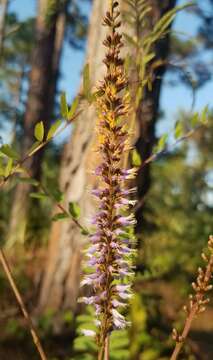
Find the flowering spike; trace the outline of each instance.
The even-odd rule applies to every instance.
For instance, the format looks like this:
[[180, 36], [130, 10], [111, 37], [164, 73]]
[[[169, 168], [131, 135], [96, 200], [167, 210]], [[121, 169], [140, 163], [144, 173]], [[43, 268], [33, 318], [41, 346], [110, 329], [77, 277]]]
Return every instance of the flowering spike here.
[[100, 348], [104, 346], [107, 338], [112, 330], [125, 328], [128, 323], [123, 316], [119, 313], [119, 309], [125, 306], [125, 302], [131, 297], [131, 287], [123, 283], [125, 279], [132, 275], [131, 257], [134, 251], [131, 247], [127, 234], [128, 227], [135, 225], [134, 215], [127, 213], [128, 207], [135, 203], [126, 198], [136, 190], [125, 188], [126, 181], [135, 177], [135, 169], [122, 169], [123, 157], [124, 153], [129, 150], [128, 135], [125, 124], [125, 119], [129, 110], [128, 96], [126, 96], [127, 88], [127, 82], [123, 65], [124, 61], [119, 54], [122, 46], [121, 36], [117, 31], [120, 25], [119, 19], [118, 2], [113, 0], [109, 11], [104, 19], [104, 25], [108, 27], [109, 31], [104, 43], [107, 50], [103, 61], [106, 66], [106, 74], [98, 92], [102, 94], [97, 99], [97, 110], [99, 122], [98, 128], [99, 140], [98, 151], [101, 157], [101, 162], [94, 172], [100, 179], [100, 188], [93, 190], [92, 194], [98, 199], [99, 205], [98, 211], [91, 222], [96, 226], [96, 231], [91, 237], [92, 246], [88, 251], [88, 264], [92, 271], [82, 282], [92, 286], [94, 294], [92, 298], [85, 299], [86, 304], [93, 302], [96, 309], [96, 314], [100, 325], [97, 338]]

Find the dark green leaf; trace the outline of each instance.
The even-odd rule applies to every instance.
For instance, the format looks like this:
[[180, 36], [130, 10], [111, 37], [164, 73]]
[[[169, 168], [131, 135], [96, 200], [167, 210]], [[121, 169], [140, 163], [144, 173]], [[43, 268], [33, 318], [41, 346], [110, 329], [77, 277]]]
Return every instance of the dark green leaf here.
[[65, 213], [59, 213], [55, 215], [52, 217], [52, 221], [59, 221], [64, 220], [70, 217], [69, 216], [68, 214], [64, 212]]
[[51, 195], [57, 203], [60, 203], [63, 199], [64, 194], [57, 188], [53, 188], [55, 189], [48, 189], [50, 194], [51, 194]]
[[81, 232], [82, 235], [87, 236], [89, 235], [89, 231], [86, 229], [82, 229]]
[[18, 160], [19, 159], [19, 155], [16, 151], [16, 150], [11, 147], [10, 145], [6, 144], [4, 146], [3, 144], [0, 148], [0, 152], [7, 156], [7, 157], [11, 158], [15, 160]]
[[31, 178], [25, 177], [21, 177], [17, 178], [18, 182], [22, 183], [26, 183], [34, 186], [38, 186], [39, 184], [40, 183], [36, 180]]
[[33, 198], [39, 199], [42, 200], [48, 199], [48, 197], [45, 193], [41, 193], [38, 192], [34, 193], [30, 193], [30, 197]]
[[79, 205], [75, 202], [70, 202], [69, 205], [69, 211], [73, 218], [78, 219], [80, 215], [80, 209]]

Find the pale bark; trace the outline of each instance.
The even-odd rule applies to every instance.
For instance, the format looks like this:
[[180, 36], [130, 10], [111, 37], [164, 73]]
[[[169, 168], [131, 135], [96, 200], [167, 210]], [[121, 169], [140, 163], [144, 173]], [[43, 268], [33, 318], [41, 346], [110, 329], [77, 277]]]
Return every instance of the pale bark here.
[[9, 2], [8, 0], [0, 0], [0, 60], [3, 54], [3, 49], [5, 33], [5, 25], [7, 10]]
[[[65, 31], [66, 16], [65, 15], [66, 7], [69, 1], [64, 2], [63, 7], [58, 7], [47, 22], [48, 4], [49, 0], [39, 0], [38, 14], [36, 24], [36, 41], [34, 50], [32, 56], [32, 68], [29, 83], [29, 91], [24, 120], [24, 138], [22, 146], [22, 154], [26, 156], [26, 152], [31, 146], [35, 140], [34, 135], [34, 127], [37, 122], [43, 121], [45, 126], [46, 131], [49, 128], [53, 113], [54, 104], [59, 68]], [[11, 214], [11, 218], [8, 237], [7, 246], [10, 247], [15, 243], [23, 243], [25, 239], [25, 232], [27, 221], [27, 217], [29, 201], [30, 186], [26, 184], [18, 184], [15, 191]], [[30, 159], [26, 165], [33, 178], [40, 178], [42, 160], [43, 156], [43, 151], [41, 151]]]
[[[81, 265], [81, 252], [84, 239], [74, 224], [70, 221], [61, 223], [54, 223], [51, 230], [47, 261], [39, 304], [40, 312], [48, 308], [59, 309], [63, 307], [71, 307], [75, 310], [79, 287], [79, 281]], [[94, 108], [86, 105], [85, 109], [75, 125], [70, 141], [65, 147], [61, 170], [60, 181], [62, 191], [65, 193], [66, 205], [71, 201], [77, 201], [81, 208], [81, 222], [88, 226], [88, 220], [94, 211], [94, 206], [88, 190], [88, 185], [94, 186], [95, 179], [91, 176], [90, 172], [95, 166], [95, 156], [92, 149], [94, 141], [96, 116]], [[96, 85], [103, 73], [103, 65], [104, 49], [102, 42], [105, 36], [105, 29], [102, 25], [102, 20], [107, 8], [107, 1], [94, 0], [89, 31], [87, 50], [87, 60], [90, 65], [91, 83]]]

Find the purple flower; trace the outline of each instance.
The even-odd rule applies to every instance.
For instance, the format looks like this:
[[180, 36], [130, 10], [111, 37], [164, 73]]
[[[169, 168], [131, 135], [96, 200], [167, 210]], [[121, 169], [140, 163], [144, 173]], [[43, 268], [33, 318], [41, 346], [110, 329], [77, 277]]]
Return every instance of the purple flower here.
[[82, 329], [81, 331], [83, 335], [91, 337], [95, 337], [96, 334], [95, 331], [86, 329]]
[[115, 328], [120, 329], [124, 329], [127, 325], [128, 324], [125, 319], [117, 310], [113, 309], [112, 311], [113, 319], [113, 323], [115, 327]]
[[[108, 48], [106, 57], [103, 62], [107, 65], [106, 75], [99, 91], [102, 95], [97, 98], [97, 111], [99, 119], [99, 142], [98, 150], [100, 162], [94, 173], [99, 179], [98, 183], [102, 185], [91, 192], [97, 199], [97, 211], [92, 220], [96, 232], [89, 238], [92, 244], [87, 253], [91, 274], [85, 276], [82, 285], [89, 285], [93, 294], [88, 299], [84, 298], [85, 303], [94, 305], [99, 326], [99, 339], [104, 345], [104, 338], [114, 329], [122, 329], [126, 327], [127, 323], [123, 315], [119, 314], [119, 309], [126, 305], [127, 300], [131, 297], [131, 287], [120, 282], [128, 280], [132, 274], [131, 254], [133, 253], [126, 227], [134, 227], [136, 222], [133, 214], [129, 214], [129, 207], [135, 204], [134, 200], [127, 198], [134, 193], [136, 189], [126, 189], [126, 181], [135, 177], [136, 169], [128, 169], [122, 168], [124, 154], [129, 151], [128, 139], [129, 135], [125, 123], [129, 108], [128, 97], [123, 94], [122, 90], [126, 87], [127, 83], [124, 75], [123, 62], [119, 55], [122, 44], [116, 27], [112, 25], [104, 45]], [[110, 16], [112, 24], [117, 22], [117, 14], [114, 10], [118, 4], [113, 0], [110, 10]], [[112, 40], [117, 36], [116, 43]], [[115, 286], [115, 280], [120, 283]], [[104, 24], [109, 26], [109, 21]]]
[[117, 223], [119, 223], [121, 225], [126, 226], [135, 225], [136, 221], [133, 215], [131, 213], [131, 215], [124, 217], [126, 216], [121, 216], [117, 219]]

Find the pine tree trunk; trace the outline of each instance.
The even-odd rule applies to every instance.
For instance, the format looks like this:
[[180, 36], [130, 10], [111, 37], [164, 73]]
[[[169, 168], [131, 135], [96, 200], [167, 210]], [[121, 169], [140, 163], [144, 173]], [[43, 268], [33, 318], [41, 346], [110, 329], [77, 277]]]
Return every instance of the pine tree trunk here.
[[[34, 141], [34, 127], [37, 122], [43, 121], [46, 130], [49, 128], [53, 112], [56, 89], [61, 55], [64, 37], [66, 17], [65, 16], [66, 7], [69, 1], [65, 2], [62, 6], [58, 5], [55, 10], [47, 20], [47, 16], [51, 9], [48, 9], [49, 0], [40, 0], [36, 25], [36, 42], [32, 57], [32, 68], [29, 83], [29, 90], [24, 121], [24, 137], [22, 147], [23, 156], [32, 145]], [[26, 184], [18, 184], [15, 191], [13, 204], [11, 214], [11, 218], [7, 245], [10, 247], [15, 243], [24, 243], [25, 231], [27, 220], [30, 186]], [[40, 151], [25, 163], [33, 177], [39, 179], [41, 172], [41, 165], [44, 151]]]
[[9, 2], [8, 0], [0, 0], [0, 60], [3, 54], [4, 37], [5, 35], [5, 23], [7, 11], [8, 6]]
[[[81, 251], [85, 241], [80, 232], [72, 222], [58, 223], [53, 224], [51, 231], [48, 254], [40, 296], [39, 303], [39, 311], [42, 312], [49, 308], [57, 310], [64, 308], [71, 308], [76, 311], [76, 300], [78, 296], [81, 270]], [[95, 111], [90, 108], [85, 110], [82, 116], [78, 119], [69, 143], [66, 146], [62, 163], [60, 180], [61, 184], [61, 188], [65, 195], [66, 207], [70, 201], [77, 201], [81, 208], [81, 223], [87, 225], [87, 221], [94, 212], [94, 206], [91, 197], [88, 192], [88, 188], [95, 186], [94, 181], [94, 177], [90, 176], [90, 172], [95, 166], [96, 159], [94, 151], [94, 143]], [[155, 136], [155, 127], [159, 106], [159, 100], [162, 80], [157, 78], [157, 75], [163, 75], [166, 69], [162, 67], [156, 75], [152, 93], [146, 93], [144, 104], [140, 107], [140, 113], [138, 117], [139, 126], [136, 127], [140, 130], [136, 135], [137, 141], [137, 147], [141, 154], [143, 159], [151, 152]], [[88, 45], [88, 54], [87, 58], [90, 65], [90, 69], [93, 84], [97, 83], [97, 79], [101, 78], [102, 72], [102, 67], [101, 63], [104, 56], [104, 48], [102, 45], [105, 30], [101, 24], [101, 19], [105, 12], [108, 4], [105, 1], [95, 0], [91, 20]], [[150, 168], [148, 167], [144, 173], [139, 175], [137, 182], [139, 199], [143, 198], [149, 188], [150, 182]], [[157, 57], [165, 59], [168, 55], [168, 37], [161, 42], [157, 52]], [[162, 5], [155, 4], [155, 21], [166, 9], [161, 11]], [[170, 1], [171, 7], [175, 1]]]
[[[61, 308], [71, 307], [75, 310], [79, 287], [80, 267], [82, 246], [84, 239], [80, 233], [79, 229], [70, 221], [61, 223], [54, 223], [52, 227], [49, 246], [47, 262], [45, 270], [44, 280], [42, 286], [39, 304], [40, 311], [50, 308], [57, 310]], [[94, 183], [90, 171], [95, 167], [95, 158], [92, 152], [94, 132], [96, 117], [94, 109], [86, 106], [84, 112], [77, 120], [70, 141], [65, 147], [61, 169], [60, 182], [62, 191], [65, 193], [66, 207], [70, 201], [77, 201], [81, 208], [81, 222], [88, 226], [87, 222], [93, 212], [93, 204], [86, 185]], [[94, 86], [100, 78], [103, 72], [103, 66], [102, 61], [104, 54], [104, 47], [101, 45], [105, 35], [105, 29], [102, 25], [102, 18], [106, 11], [107, 7], [107, 1], [94, 0], [88, 39], [87, 59], [90, 65], [91, 81]]]
[[[155, 140], [155, 131], [156, 125], [159, 115], [159, 105], [163, 79], [167, 66], [166, 64], [168, 59], [170, 46], [170, 34], [169, 34], [158, 42], [153, 49], [156, 55], [155, 61], [162, 60], [163, 65], [159, 67], [154, 71], [153, 76], [152, 91], [145, 91], [144, 99], [139, 109], [137, 117], [138, 127], [138, 133], [136, 136], [137, 140], [135, 145], [141, 156], [143, 162], [151, 156]], [[149, 164], [140, 171], [137, 178], [138, 202], [136, 213], [137, 223], [137, 233], [140, 234], [143, 229], [145, 224], [143, 216], [144, 205], [151, 183], [151, 165]], [[150, 0], [152, 8], [152, 20], [150, 24], [152, 27], [165, 13], [174, 8], [177, 0], [169, 0], [165, 1], [155, 0]]]

